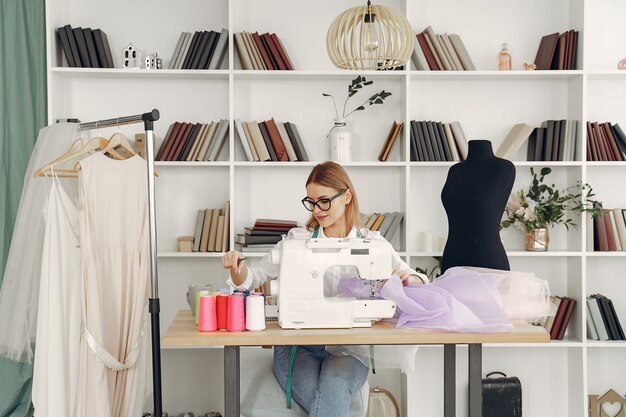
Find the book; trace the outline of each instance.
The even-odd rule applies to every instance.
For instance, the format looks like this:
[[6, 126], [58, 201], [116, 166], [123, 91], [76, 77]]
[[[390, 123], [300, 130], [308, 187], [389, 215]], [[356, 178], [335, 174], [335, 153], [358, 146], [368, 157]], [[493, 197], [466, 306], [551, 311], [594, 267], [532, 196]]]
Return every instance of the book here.
[[385, 216], [383, 213], [379, 213], [374, 223], [370, 229], [372, 231], [378, 231], [381, 225], [384, 220]]
[[611, 233], [614, 239], [615, 246], [615, 250], [618, 251], [622, 251], [622, 245], [619, 236], [617, 225], [617, 219], [616, 219], [613, 211], [608, 209], [607, 213], [609, 217], [610, 221], [611, 229]]
[[223, 252], [227, 252], [229, 249], [230, 222], [230, 202], [231, 201], [227, 200], [225, 205], [224, 212], [224, 224], [222, 240], [222, 248], [221, 248]]
[[286, 71], [287, 70], [293, 70], [293, 66], [292, 66], [287, 54], [281, 42], [278, 37], [275, 33], [270, 33], [270, 37], [273, 42], [276, 49], [281, 59], [285, 66]]
[[409, 125], [410, 129], [409, 128], [410, 136], [409, 134], [410, 140], [410, 161], [421, 161], [420, 155], [418, 155], [417, 137], [416, 126], [416, 121], [411, 120]]
[[157, 162], [161, 160], [162, 156], [169, 144], [171, 147], [172, 138], [175, 134], [180, 126], [180, 122], [175, 122], [170, 125], [166, 134], [154, 158]]
[[[554, 320], [556, 315], [556, 312], [555, 315], [550, 316], [546, 319], [545, 326], [544, 326], [548, 333], [550, 332], [554, 324]], [[554, 311], [557, 312], [561, 302], [561, 297], [555, 296], [550, 296], [550, 300], [552, 304], [553, 304], [555, 309]]]
[[271, 161], [279, 161], [277, 153], [267, 130], [266, 126], [264, 122], [258, 123], [258, 127], [260, 131], [265, 145], [269, 153]]
[[174, 65], [174, 69], [181, 69], [184, 61], [189, 51], [194, 34], [190, 32], [185, 32], [185, 37], [179, 54]]
[[425, 135], [425, 127], [423, 122], [419, 122], [415, 122], [416, 131], [416, 135], [417, 151], [421, 161], [431, 161], [435, 159], [431, 154], [432, 150], [427, 147], [427, 139]]
[[388, 213], [384, 213], [384, 217], [378, 229], [379, 232], [381, 236], [384, 236], [391, 225], [395, 217], [395, 213], [387, 212]]
[[222, 65], [224, 59], [227, 54], [229, 43], [228, 44], [229, 32], [227, 29], [223, 28], [220, 33], [217, 43], [214, 50], [213, 54], [210, 59], [208, 66], [208, 70], [221, 69]]
[[102, 68], [102, 66], [99, 62], [98, 59], [94, 40], [91, 28], [83, 28], [84, 37], [89, 57], [92, 68]]
[[192, 38], [186, 55], [183, 60], [181, 69], [191, 69], [191, 64], [196, 54], [204, 32], [202, 31], [195, 31]]
[[443, 50], [443, 46], [439, 42], [431, 26], [429, 24], [424, 31], [428, 39], [430, 39], [431, 44], [430, 42], [429, 47], [432, 43], [432, 47], [436, 53], [435, 57], [438, 57], [441, 63], [440, 67], [444, 70], [451, 70], [452, 68], [445, 55]]
[[543, 151], [545, 139], [546, 131], [546, 127], [537, 127], [536, 130], [536, 139], [534, 161], [543, 161]]
[[245, 122], [248, 128], [248, 130], [254, 144], [254, 148], [258, 154], [260, 161], [267, 161], [271, 160], [270, 154], [265, 142], [258, 124], [255, 120], [250, 122]]
[[276, 152], [277, 157], [279, 161], [289, 161], [289, 157], [275, 122], [273, 118], [269, 118], [271, 119], [265, 121], [264, 124], [272, 144]]
[[276, 69], [262, 40], [258, 32], [252, 33], [252, 37], [261, 55], [263, 61], [265, 65], [268, 70], [274, 70]]
[[587, 338], [591, 340], [599, 340], [599, 336], [596, 327], [592, 318], [591, 313], [589, 307], [589, 298], [586, 299], [587, 318], [586, 322], [587, 334]]
[[243, 69], [246, 70], [250, 70], [254, 69], [252, 63], [251, 58], [248, 53], [244, 41], [243, 32], [234, 33], [234, 36], [236, 51]]
[[573, 313], [573, 310], [576, 304], [576, 299], [568, 298], [567, 308], [564, 315], [563, 320], [560, 327], [556, 337], [557, 340], [563, 340], [565, 332], [570, 321], [571, 317]]
[[444, 123], [443, 125], [445, 137], [448, 144], [448, 148], [449, 148], [451, 153], [452, 161], [461, 161], [460, 157], [454, 138], [451, 128], [449, 123]]
[[92, 66], [89, 56], [83, 30], [80, 26], [72, 29], [78, 50], [80, 58], [82, 65], [82, 67], [91, 68]]
[[247, 142], [248, 141], [254, 161], [260, 161], [260, 159], [258, 153], [256, 149], [250, 133], [246, 122], [242, 122], [242, 125]]
[[185, 158], [185, 161], [190, 161], [195, 160], [195, 158], [201, 145], [204, 138], [207, 130], [210, 124], [202, 123], [200, 129], [196, 138], [193, 143], [189, 152]]
[[613, 130], [611, 128], [609, 123], [605, 122], [606, 123], [599, 124], [599, 126], [602, 130], [611, 148], [615, 161], [623, 161], [622, 153], [618, 145], [618, 142], [616, 138], [613, 134]]
[[201, 236], [200, 247], [199, 252], [208, 252], [208, 244], [210, 232], [212, 216], [212, 209], [204, 209], [204, 221], [203, 228]]
[[299, 133], [295, 124], [289, 122], [285, 122], [285, 128], [288, 134], [293, 146], [299, 161], [309, 161], [309, 158]]
[[608, 247], [608, 251], [616, 251], [617, 249], [615, 240], [616, 236], [614, 236], [609, 211], [604, 209], [602, 215], [605, 227]]
[[297, 221], [291, 220], [277, 219], [259, 218], [255, 221], [254, 225], [257, 226], [263, 225], [272, 226], [284, 226], [297, 227], [298, 225]]
[[[83, 67], [80, 56], [74, 33], [70, 25], [69, 24], [62, 27], [65, 32], [70, 46], [70, 50], [74, 61], [75, 67]], [[97, 29], [100, 41], [102, 42], [101, 32]], [[102, 46], [102, 51], [104, 55], [104, 46]], [[98, 39], [94, 38], [94, 42]]]
[[434, 157], [434, 161], [445, 161], [445, 155], [443, 155], [443, 149], [441, 148], [441, 144], [436, 134], [435, 128], [432, 121], [426, 121], [425, 124], [428, 134], [428, 136]]
[[534, 130], [532, 127], [524, 123], [519, 123], [514, 125], [496, 152], [496, 156], [505, 159], [511, 159], [527, 140], [529, 136]]
[[587, 297], [586, 301], [588, 309], [589, 309], [590, 317], [593, 321], [596, 330], [598, 334], [598, 340], [611, 340], [606, 325], [605, 319], [603, 318], [597, 298], [593, 297]]
[[211, 122], [207, 128], [202, 141], [195, 157], [194, 161], [204, 161], [206, 156], [207, 156], [208, 150], [215, 137], [216, 130], [219, 124], [218, 122]]
[[211, 252], [215, 252], [217, 234], [218, 222], [221, 210], [214, 208], [211, 215], [211, 225], [209, 233], [209, 238], [208, 242], [207, 251]]
[[261, 235], [266, 236], [280, 236], [287, 233], [283, 230], [267, 230], [255, 229], [252, 227], [244, 227], [244, 234], [248, 235], [257, 236]]
[[440, 66], [439, 66], [436, 58], [433, 51], [429, 45], [429, 44], [424, 33], [418, 33], [416, 36], [419, 45], [426, 59], [429, 69], [434, 71], [436, 70], [440, 70]]
[[253, 69], [258, 70], [265, 70], [266, 68], [256, 47], [249, 32], [244, 31], [243, 33], [242, 31], [244, 43], [247, 49], [248, 54], [250, 57], [252, 63]]
[[412, 54], [412, 61], [415, 69], [418, 70], [429, 71], [430, 69], [425, 55], [416, 37], [414, 40], [414, 48]]
[[299, 161], [295, 151], [285, 127], [284, 123], [277, 122], [276, 125], [280, 135], [283, 144], [287, 153], [289, 161]]
[[457, 70], [457, 67], [455, 62], [454, 62], [450, 52], [444, 39], [442, 34], [435, 34], [435, 36], [437, 40], [441, 46], [443, 53], [450, 67], [450, 70], [455, 71]]
[[69, 42], [68, 36], [64, 28], [62, 27], [56, 29], [57, 36], [58, 40], [58, 43], [61, 47], [65, 57], [66, 61], [68, 67], [76, 67], [76, 64], [74, 60]]
[[454, 64], [456, 70], [461, 71], [465, 70], [459, 56], [456, 51], [451, 41], [450, 37], [447, 33], [441, 34], [441, 38]]
[[435, 151], [432, 142], [429, 131], [428, 132], [427, 122], [423, 121], [419, 121], [418, 126], [422, 133], [421, 137], [423, 141], [423, 147], [426, 152], [426, 157], [427, 155], [426, 161], [436, 161]]
[[248, 140], [243, 129], [243, 126], [240, 119], [235, 119], [234, 121], [235, 131], [235, 135], [238, 137], [247, 160], [248, 161], [254, 161], [254, 158], [252, 154]]
[[197, 137], [202, 126], [202, 123], [195, 123], [192, 128], [175, 160], [180, 161], [184, 161], [190, 150], [193, 145], [193, 143]]
[[458, 121], [455, 121], [450, 124], [452, 132], [453, 132], [454, 138], [462, 160], [465, 160], [467, 157], [468, 149], [467, 140], [461, 125]]
[[451, 43], [458, 56], [464, 70], [470, 70], [472, 71], [476, 69], [459, 35], [457, 34], [450, 34], [449, 37]]
[[241, 234], [237, 234], [234, 242], [246, 245], [251, 244], [276, 244], [282, 240], [282, 236], [253, 235]]
[[225, 216], [221, 214], [218, 218], [218, 224], [216, 236], [215, 251], [217, 252], [221, 252], [223, 251], [222, 246], [224, 235], [224, 228]]
[[436, 135], [440, 144], [443, 149], [443, 154], [445, 157], [445, 161], [453, 161], [452, 156], [445, 133], [442, 122], [436, 122], [433, 127], [434, 127], [436, 131]]
[[607, 301], [609, 306], [610, 312], [613, 318], [617, 330], [617, 334], [616, 335], [620, 338], [617, 340], [626, 340], [626, 338], [622, 327], [611, 299], [606, 298]]
[[384, 143], [378, 158], [379, 161], [386, 161], [390, 153], [403, 126], [403, 123], [398, 123], [394, 121], [392, 125], [391, 129]]
[[209, 64], [214, 52], [220, 37], [220, 33], [210, 30], [208, 34], [207, 40], [201, 52], [200, 58], [198, 60], [194, 68], [197, 69], [208, 69]]
[[393, 238], [399, 227], [403, 218], [403, 214], [398, 212], [393, 213], [395, 214], [393, 221], [388, 229], [384, 235], [384, 239], [390, 240]]
[[550, 340], [556, 340], [565, 316], [568, 307], [567, 306], [570, 300], [568, 297], [561, 297], [561, 301], [559, 305], [555, 315], [554, 322], [550, 331]]
[[188, 69], [198, 69], [203, 54], [209, 52], [208, 44], [210, 35], [210, 31], [201, 31], [198, 37], [197, 43], [194, 50], [193, 55], [190, 59], [188, 65]]
[[229, 128], [229, 121], [226, 119], [221, 119], [218, 124], [215, 133], [214, 137], [207, 151], [204, 161], [214, 161], [218, 160], [219, 154], [228, 136]]
[[184, 143], [193, 127], [193, 124], [185, 122], [179, 131], [174, 143], [173, 142], [172, 147], [169, 152], [164, 158], [165, 161], [175, 161], [183, 147]]
[[372, 213], [374, 214], [370, 215], [367, 221], [366, 223], [365, 221], [364, 227], [370, 230], [378, 216], [378, 213]]
[[171, 69], [176, 69], [174, 66], [177, 58], [183, 46], [185, 38], [185, 32], [181, 32], [181, 34], [175, 47], [171, 58], [169, 64], [168, 68]]
[[204, 221], [204, 210], [198, 210], [197, 214], [197, 218], [195, 231], [194, 240], [193, 252], [198, 252], [200, 247], [202, 232]]
[[549, 34], [542, 37], [539, 46], [534, 63], [535, 63], [537, 70], [549, 70], [553, 59], [554, 53], [559, 35], [557, 31], [556, 33]]
[[618, 146], [623, 157], [624, 158], [626, 159], [626, 137], [625, 137], [623, 132], [617, 123], [611, 126], [609, 122], [608, 124], [612, 132]]
[[610, 340], [620, 340], [620, 335], [618, 329], [616, 325], [615, 319], [612, 314], [607, 298], [603, 295], [599, 294], [592, 294], [592, 297], [596, 298], [606, 327], [610, 338]]
[[265, 41], [271, 56], [272, 56], [276, 65], [279, 70], [287, 70], [287, 67], [283, 61], [279, 52], [269, 32], [264, 34], [260, 35]]

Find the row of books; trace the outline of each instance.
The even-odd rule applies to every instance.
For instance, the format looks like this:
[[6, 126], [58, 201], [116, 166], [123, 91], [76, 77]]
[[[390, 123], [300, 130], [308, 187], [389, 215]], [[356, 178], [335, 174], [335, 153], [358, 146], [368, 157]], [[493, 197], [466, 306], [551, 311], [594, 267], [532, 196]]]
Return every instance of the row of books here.
[[193, 252], [225, 252], [229, 250], [229, 238], [230, 202], [228, 200], [223, 209], [216, 208], [198, 209], [196, 226], [193, 244]]
[[534, 324], [542, 326], [550, 333], [550, 340], [563, 340], [564, 335], [571, 318], [577, 300], [563, 296], [551, 296], [550, 299], [555, 308], [555, 314], [551, 316], [547, 316], [536, 322]]
[[220, 33], [212, 30], [208, 31], [182, 32], [173, 53], [169, 66], [170, 69], [220, 69], [221, 66], [228, 49], [228, 29], [222, 29]]
[[476, 70], [474, 65], [459, 35], [455, 34], [435, 34], [431, 26], [429, 26], [422, 32], [417, 34], [412, 57], [413, 64], [417, 70], [431, 71], [442, 70], [454, 70], [458, 71], [469, 70]]
[[368, 215], [362, 215], [362, 222], [365, 226], [365, 227], [371, 231], [378, 231], [385, 239], [390, 240], [393, 238], [399, 227], [403, 218], [403, 213], [397, 212], [388, 212], [384, 213], [380, 212], [381, 213], [375, 213]]
[[467, 156], [467, 140], [460, 123], [457, 121], [450, 123], [445, 123], [429, 121], [411, 121], [410, 142], [411, 161], [458, 161], [465, 160]]
[[534, 62], [537, 70], [571, 70], [576, 69], [578, 35], [578, 31], [573, 30], [569, 30], [561, 34], [557, 32], [543, 36], [540, 42], [536, 57]]
[[394, 121], [385, 141], [378, 157], [378, 160], [382, 162], [386, 161], [388, 157], [396, 142], [396, 141], [404, 126], [404, 122], [398, 123]]
[[527, 140], [527, 161], [554, 161], [575, 160], [576, 155], [577, 131], [577, 120], [547, 120], [542, 123], [540, 127], [534, 128], [524, 123], [519, 123], [513, 126], [513, 127], [496, 152], [497, 156], [507, 159], [512, 159], [517, 152]]
[[587, 122], [587, 161], [622, 161], [626, 160], [626, 136], [618, 123], [612, 125], [608, 122], [601, 123], [597, 122]]
[[229, 128], [229, 121], [223, 118], [218, 122], [200, 123], [178, 122], [173, 123], [169, 128], [155, 158], [158, 161], [217, 161], [228, 136]]
[[236, 251], [245, 252], [265, 252], [271, 250], [276, 244], [282, 240], [282, 236], [287, 234], [291, 228], [298, 227], [297, 221], [278, 219], [257, 219], [252, 227], [244, 227], [244, 233], [236, 235], [235, 240]]
[[68, 67], [103, 68], [114, 68], [114, 62], [107, 36], [105, 32], [100, 29], [82, 28], [80, 27], [72, 28], [69, 24], [64, 26], [57, 28], [56, 33], [67, 62]]
[[593, 224], [594, 251], [622, 251], [626, 250], [626, 210], [618, 208], [616, 209], [603, 209], [601, 215], [595, 218]]
[[295, 125], [290, 122], [277, 122], [272, 118], [263, 122], [252, 121], [248, 122], [235, 119], [234, 123], [235, 127], [235, 134], [239, 139], [243, 148], [247, 161], [310, 161], [299, 133]]
[[266, 33], [261, 35], [257, 32], [252, 33], [243, 31], [234, 34], [235, 45], [243, 70], [293, 70], [294, 68], [290, 59], [281, 41], [275, 33]]
[[601, 294], [594, 294], [586, 298], [587, 308], [587, 337], [592, 340], [626, 340], [623, 329], [620, 322], [613, 304], [612, 300]]

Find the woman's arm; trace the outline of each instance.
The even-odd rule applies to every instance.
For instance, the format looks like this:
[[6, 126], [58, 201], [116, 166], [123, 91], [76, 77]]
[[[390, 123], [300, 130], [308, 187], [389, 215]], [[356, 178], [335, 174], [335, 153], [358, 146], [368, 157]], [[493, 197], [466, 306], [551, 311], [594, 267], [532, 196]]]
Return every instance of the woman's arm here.
[[[226, 283], [240, 289], [253, 289], [262, 286], [267, 280], [276, 278], [278, 274], [279, 265], [272, 262], [272, 255], [270, 250], [263, 258], [249, 267], [246, 265], [246, 261], [242, 260], [242, 254], [236, 251], [228, 251], [222, 258], [223, 267], [230, 270], [230, 276]], [[280, 241], [272, 250], [280, 250]]]

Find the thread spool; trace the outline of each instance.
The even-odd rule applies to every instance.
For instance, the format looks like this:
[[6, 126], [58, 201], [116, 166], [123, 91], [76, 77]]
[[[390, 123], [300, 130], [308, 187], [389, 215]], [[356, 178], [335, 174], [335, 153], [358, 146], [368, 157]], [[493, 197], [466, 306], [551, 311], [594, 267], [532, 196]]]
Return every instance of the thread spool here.
[[199, 319], [198, 330], [201, 332], [209, 332], [217, 330], [217, 321], [216, 298], [215, 296], [208, 295], [200, 297], [199, 306]]
[[246, 330], [245, 329], [244, 296], [242, 295], [235, 294], [228, 296], [227, 321], [227, 331], [234, 332]]
[[245, 321], [246, 325], [246, 329], [250, 331], [259, 331], [265, 329], [265, 318], [264, 297], [261, 295], [251, 295], [246, 298], [246, 319]]
[[194, 312], [195, 320], [195, 324], [198, 325], [199, 323], [199, 313], [200, 297], [210, 295], [210, 290], [200, 290], [195, 292], [195, 308]]
[[228, 300], [229, 296], [225, 294], [218, 294], [216, 298], [217, 314], [217, 326], [219, 330], [227, 330], [228, 305]]

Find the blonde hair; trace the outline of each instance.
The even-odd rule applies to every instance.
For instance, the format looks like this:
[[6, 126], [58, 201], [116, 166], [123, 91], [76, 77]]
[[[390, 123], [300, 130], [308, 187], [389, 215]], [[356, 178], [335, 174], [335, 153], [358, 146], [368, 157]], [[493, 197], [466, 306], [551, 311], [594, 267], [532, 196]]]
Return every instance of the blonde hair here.
[[[354, 226], [361, 227], [361, 219], [358, 201], [355, 189], [347, 173], [343, 167], [335, 162], [328, 161], [323, 163], [316, 165], [311, 172], [306, 182], [306, 186], [312, 183], [328, 187], [333, 188], [339, 191], [350, 189], [352, 197], [351, 201], [347, 204], [344, 212], [347, 234]], [[312, 213], [306, 224], [307, 230], [313, 230], [320, 225]]]

